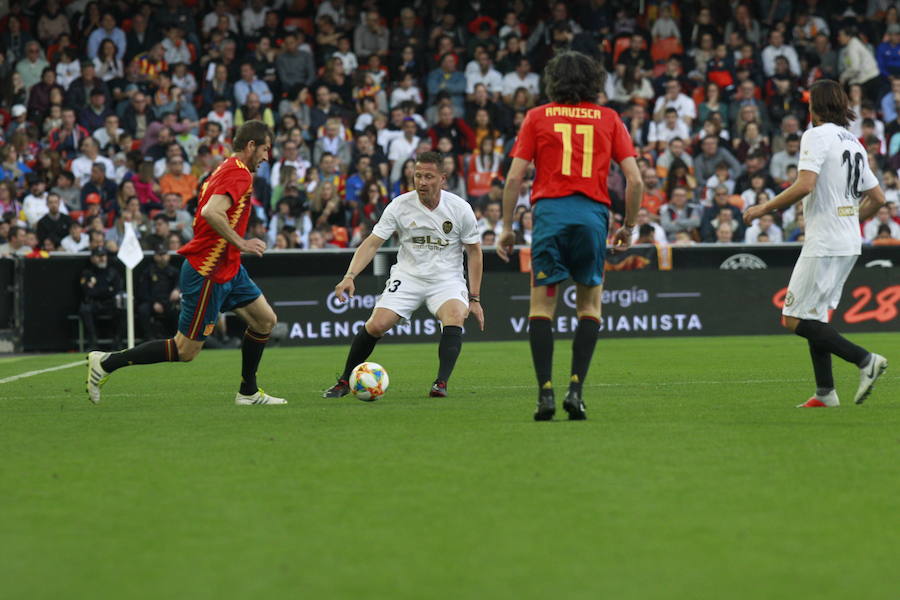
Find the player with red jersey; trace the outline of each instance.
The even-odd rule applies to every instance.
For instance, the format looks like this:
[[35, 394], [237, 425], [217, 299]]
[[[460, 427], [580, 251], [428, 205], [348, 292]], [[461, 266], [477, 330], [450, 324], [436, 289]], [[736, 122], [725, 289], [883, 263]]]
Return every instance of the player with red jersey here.
[[220, 165], [202, 186], [193, 226], [194, 238], [178, 252], [184, 256], [179, 287], [183, 296], [178, 331], [174, 338], [150, 341], [125, 351], [114, 353], [91, 352], [88, 356], [87, 391], [92, 402], [100, 402], [100, 389], [113, 371], [129, 365], [192, 360], [201, 350], [205, 339], [214, 329], [220, 311], [233, 311], [248, 323], [242, 345], [242, 363], [241, 384], [234, 402], [239, 405], [284, 404], [286, 400], [266, 394], [256, 385], [256, 372], [271, 331], [276, 323], [276, 315], [239, 260], [241, 251], [261, 256], [267, 246], [259, 239], [244, 240], [250, 216], [253, 174], [260, 163], [267, 160], [274, 136], [264, 122], [253, 120], [241, 125], [234, 138], [235, 154]]
[[552, 322], [556, 305], [555, 285], [571, 277], [576, 281], [576, 309], [579, 320], [575, 335], [569, 388], [563, 406], [572, 421], [587, 418], [581, 391], [598, 336], [610, 204], [607, 179], [611, 159], [620, 164], [627, 182], [625, 222], [615, 236], [615, 248], [628, 249], [643, 192], [633, 141], [616, 112], [596, 103], [606, 75], [601, 65], [586, 55], [576, 52], [564, 52], [551, 59], [545, 70], [546, 91], [552, 103], [530, 109], [523, 122], [511, 155], [513, 159], [504, 188], [503, 233], [498, 244], [498, 255], [507, 261], [515, 241], [512, 219], [524, 175], [530, 164], [534, 162], [536, 174], [531, 193], [533, 207], [532, 260], [532, 283], [529, 318], [529, 338], [539, 389], [535, 421], [551, 420], [556, 411], [552, 380], [552, 359], [553, 351]]

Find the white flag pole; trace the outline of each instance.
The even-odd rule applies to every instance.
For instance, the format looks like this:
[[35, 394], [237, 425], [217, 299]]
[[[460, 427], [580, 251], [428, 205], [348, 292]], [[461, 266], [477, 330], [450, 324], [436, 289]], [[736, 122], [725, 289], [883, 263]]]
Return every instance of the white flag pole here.
[[126, 299], [127, 321], [127, 337], [128, 349], [135, 346], [134, 300], [133, 269], [143, 260], [143, 254], [135, 232], [132, 223], [128, 222], [125, 225], [125, 233], [123, 241], [118, 253], [118, 258], [126, 267]]
[[134, 311], [133, 278], [133, 269], [129, 267], [126, 270], [127, 321], [127, 347], [130, 349], [135, 346], [135, 330]]

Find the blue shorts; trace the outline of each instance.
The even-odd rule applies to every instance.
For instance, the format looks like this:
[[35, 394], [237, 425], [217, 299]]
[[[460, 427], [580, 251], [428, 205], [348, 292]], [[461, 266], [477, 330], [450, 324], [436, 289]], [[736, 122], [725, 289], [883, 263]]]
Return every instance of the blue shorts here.
[[602, 285], [603, 279], [609, 219], [609, 211], [607, 206], [581, 195], [541, 199], [534, 205], [531, 253], [533, 286], [551, 285], [567, 280], [570, 276], [578, 283], [589, 286]]
[[262, 292], [249, 276], [242, 264], [237, 274], [226, 283], [218, 284], [199, 275], [186, 259], [182, 265], [180, 276], [181, 306], [178, 329], [182, 334], [192, 340], [201, 341], [211, 334], [218, 319], [219, 313], [242, 307], [252, 302], [261, 296]]

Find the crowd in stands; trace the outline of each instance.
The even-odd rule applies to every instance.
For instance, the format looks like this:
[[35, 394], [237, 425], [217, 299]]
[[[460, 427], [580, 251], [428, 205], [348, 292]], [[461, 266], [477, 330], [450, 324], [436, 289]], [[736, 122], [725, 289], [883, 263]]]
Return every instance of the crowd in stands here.
[[[275, 134], [272, 158], [255, 173], [252, 218], [248, 232], [276, 249], [354, 247], [366, 237], [392, 197], [412, 189], [414, 156], [430, 149], [444, 154], [448, 189], [473, 204], [485, 245], [492, 245], [502, 231], [501, 198], [508, 157], [525, 111], [545, 101], [541, 69], [556, 53], [571, 49], [595, 56], [610, 74], [598, 102], [619, 110], [638, 151], [646, 190], [635, 241], [662, 244], [801, 241], [805, 232], [801, 205], [744, 227], [740, 217], [746, 207], [771, 198], [796, 178], [801, 134], [809, 126], [808, 87], [821, 77], [844, 83], [857, 116], [849, 128], [861, 141], [890, 202], [860, 232], [870, 244], [900, 244], [900, 108], [900, 19], [896, 2], [888, 0], [764, 0], [753, 2], [591, 0], [483, 2], [476, 0], [162, 0], [158, 2], [12, 0], [0, 21], [0, 253], [39, 257], [55, 251], [117, 250], [130, 222], [145, 249], [177, 249], [189, 239], [201, 183], [230, 152], [234, 129], [251, 118], [265, 121]], [[519, 243], [530, 243], [532, 222], [527, 182], [513, 218]], [[613, 168], [609, 183], [616, 223], [622, 220], [624, 178]]]

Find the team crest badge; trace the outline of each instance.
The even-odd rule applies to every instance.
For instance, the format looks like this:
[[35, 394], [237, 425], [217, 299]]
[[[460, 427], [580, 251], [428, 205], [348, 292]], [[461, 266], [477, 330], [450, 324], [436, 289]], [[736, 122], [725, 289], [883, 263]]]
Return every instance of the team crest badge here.
[[445, 221], [442, 226], [443, 232], [448, 235], [451, 231], [453, 227], [452, 223], [449, 221]]
[[211, 323], [206, 325], [203, 333], [204, 336], [208, 336], [212, 334], [214, 330], [215, 326], [215, 323]]
[[793, 293], [789, 292], [788, 292], [785, 298], [785, 302], [784, 305], [788, 307], [792, 306], [794, 304], [795, 300]]

